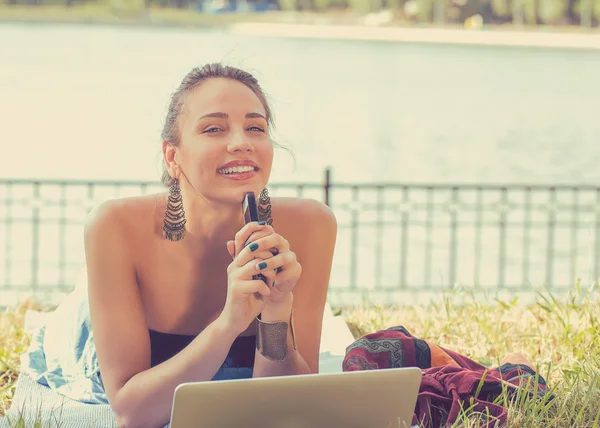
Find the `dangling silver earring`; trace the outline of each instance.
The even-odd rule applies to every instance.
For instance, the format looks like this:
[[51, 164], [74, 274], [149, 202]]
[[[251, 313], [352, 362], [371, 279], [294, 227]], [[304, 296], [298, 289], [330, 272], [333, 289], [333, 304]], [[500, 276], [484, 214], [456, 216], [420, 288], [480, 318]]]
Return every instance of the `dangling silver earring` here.
[[265, 221], [268, 225], [272, 225], [273, 221], [271, 211], [271, 200], [267, 188], [264, 188], [260, 194], [259, 197], [258, 211], [259, 217], [262, 221]]
[[186, 231], [185, 226], [186, 222], [184, 209], [183, 208], [182, 197], [180, 191], [178, 179], [174, 179], [170, 187], [167, 206], [165, 212], [163, 223], [163, 236], [170, 241], [177, 241], [182, 240], [185, 236]]

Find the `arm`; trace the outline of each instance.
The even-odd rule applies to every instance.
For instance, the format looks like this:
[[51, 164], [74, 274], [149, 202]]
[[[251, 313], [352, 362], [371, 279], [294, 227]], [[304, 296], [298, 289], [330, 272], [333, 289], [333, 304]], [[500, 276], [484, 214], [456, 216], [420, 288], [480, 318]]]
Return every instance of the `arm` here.
[[254, 368], [254, 377], [315, 373], [318, 373], [322, 322], [337, 232], [336, 218], [328, 207], [316, 201], [302, 200], [289, 211], [290, 221], [284, 231], [301, 267], [301, 275], [288, 298], [280, 304], [274, 305], [268, 303], [261, 315], [262, 321], [289, 321], [291, 309], [294, 308], [294, 322], [296, 337], [297, 351], [293, 347], [290, 328], [288, 330], [288, 357], [282, 361], [270, 361], [257, 351]]
[[127, 235], [126, 215], [120, 216], [120, 206], [108, 203], [92, 213], [86, 224], [84, 241], [88, 273], [90, 311], [96, 348], [103, 381], [110, 404], [115, 414], [119, 427], [149, 427], [162, 426], [169, 422], [174, 389], [183, 382], [210, 380], [221, 366], [237, 334], [231, 331], [222, 320], [218, 319], [210, 325], [181, 352], [162, 364], [150, 369], [150, 350], [149, 335], [136, 279], [136, 273], [132, 257], [132, 248]]

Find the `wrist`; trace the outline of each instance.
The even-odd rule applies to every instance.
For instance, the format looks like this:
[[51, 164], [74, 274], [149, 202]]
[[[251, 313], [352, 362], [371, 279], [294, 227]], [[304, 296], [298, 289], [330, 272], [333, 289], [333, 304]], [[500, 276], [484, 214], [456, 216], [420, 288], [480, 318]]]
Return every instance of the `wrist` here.
[[295, 336], [293, 318], [293, 297], [285, 300], [287, 301], [268, 307], [264, 308], [257, 326], [256, 346], [258, 352], [267, 359], [273, 361], [282, 361], [295, 354], [297, 347]]
[[244, 328], [240, 329], [233, 325], [224, 317], [221, 314], [211, 325], [217, 335], [224, 340], [233, 342], [244, 330]]
[[292, 292], [288, 292], [286, 296], [280, 301], [275, 302], [271, 301], [268, 302], [263, 309], [260, 317], [262, 321], [270, 322], [275, 321], [287, 321], [289, 318], [292, 310], [293, 304], [293, 296]]

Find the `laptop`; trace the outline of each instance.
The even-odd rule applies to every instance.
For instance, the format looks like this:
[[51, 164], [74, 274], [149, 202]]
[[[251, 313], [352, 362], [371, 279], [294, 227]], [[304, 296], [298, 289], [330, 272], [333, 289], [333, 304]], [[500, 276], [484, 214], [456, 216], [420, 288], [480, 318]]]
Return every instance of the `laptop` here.
[[366, 428], [410, 428], [423, 372], [418, 368], [395, 368], [325, 374], [315, 374], [186, 383], [180, 385], [175, 389], [171, 418], [171, 428]]

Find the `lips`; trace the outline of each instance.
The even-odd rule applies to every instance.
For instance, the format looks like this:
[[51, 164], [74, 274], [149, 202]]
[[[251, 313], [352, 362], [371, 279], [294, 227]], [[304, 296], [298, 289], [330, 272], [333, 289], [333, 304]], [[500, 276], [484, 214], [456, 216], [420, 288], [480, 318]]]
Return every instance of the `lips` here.
[[258, 172], [258, 168], [254, 162], [245, 160], [247, 161], [236, 161], [230, 162], [220, 167], [217, 171], [218, 174], [225, 178], [235, 180], [246, 180], [253, 177]]
[[236, 160], [227, 163], [221, 166], [217, 169], [217, 172], [220, 173], [225, 170], [232, 169], [230, 168], [246, 167], [249, 171], [249, 166], [256, 170], [258, 169], [257, 164], [254, 162], [250, 160]]
[[235, 166], [233, 167], [223, 168], [216, 171], [220, 174], [229, 175], [229, 174], [242, 173], [256, 171], [256, 168], [252, 166]]
[[252, 170], [240, 172], [220, 173], [219, 174], [220, 176], [226, 179], [237, 180], [245, 180], [249, 179], [253, 177], [257, 174], [257, 170], [255, 169], [250, 169]]

